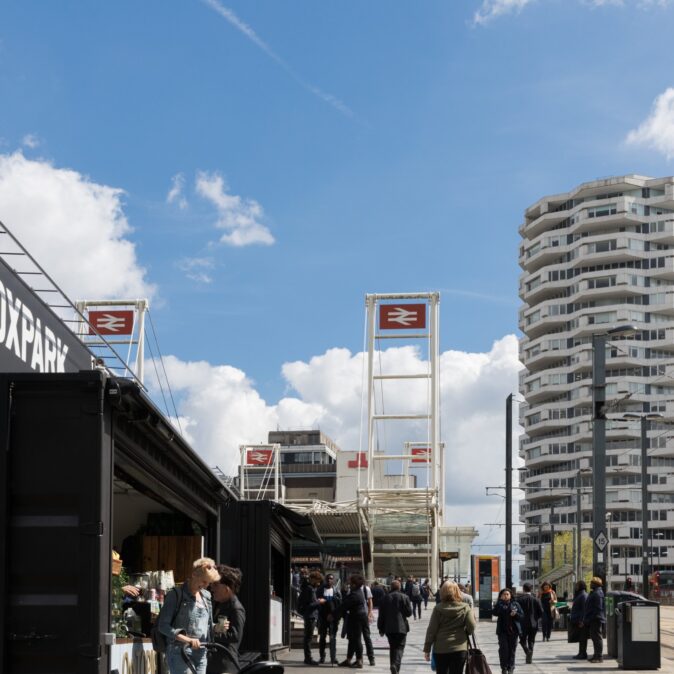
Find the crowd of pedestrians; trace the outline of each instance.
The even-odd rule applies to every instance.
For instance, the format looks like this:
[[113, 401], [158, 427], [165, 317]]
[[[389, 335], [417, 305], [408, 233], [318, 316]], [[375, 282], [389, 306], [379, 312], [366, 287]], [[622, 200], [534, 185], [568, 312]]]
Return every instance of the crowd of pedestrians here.
[[[388, 639], [390, 674], [399, 674], [410, 627], [410, 620], [420, 620], [430, 598], [435, 598], [424, 641], [423, 651], [426, 660], [432, 661], [436, 674], [463, 674], [469, 651], [469, 636], [474, 633], [476, 625], [472, 597], [466, 586], [445, 579], [437, 592], [433, 592], [429, 581], [410, 576], [405, 579], [390, 574], [383, 583], [374, 582], [370, 588], [361, 574], [352, 574], [341, 590], [337, 588], [333, 574], [323, 577], [320, 571], [300, 571], [300, 594], [298, 608], [305, 621], [304, 638], [304, 662], [310, 666], [326, 663], [326, 648], [329, 642], [330, 665], [363, 669], [365, 655], [370, 665], [376, 664], [371, 636], [374, 609], [378, 609], [377, 632]], [[559, 617], [557, 596], [554, 587], [544, 581], [536, 594], [531, 583], [525, 582], [519, 595], [512, 588], [502, 588], [492, 609], [498, 643], [498, 654], [501, 674], [514, 674], [519, 644], [526, 664], [533, 663], [537, 635], [540, 630], [543, 642], [550, 640], [554, 624]], [[589, 595], [584, 581], [577, 582], [569, 617], [571, 640], [579, 644], [578, 654], [572, 657], [595, 663], [603, 662], [602, 626], [605, 621], [604, 598], [601, 579], [594, 577], [591, 582]], [[340, 635], [348, 641], [346, 658], [338, 663], [336, 647], [339, 622], [343, 623]], [[315, 627], [318, 627], [320, 660], [315, 662], [311, 655], [311, 642]], [[588, 641], [593, 644], [593, 653], [588, 657], [587, 648]]]

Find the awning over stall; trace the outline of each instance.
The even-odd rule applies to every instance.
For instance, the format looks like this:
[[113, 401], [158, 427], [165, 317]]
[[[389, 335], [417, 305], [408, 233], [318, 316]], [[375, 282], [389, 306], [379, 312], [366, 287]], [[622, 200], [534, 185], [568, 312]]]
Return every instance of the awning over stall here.
[[115, 428], [115, 472], [140, 492], [186, 515], [203, 526], [207, 525], [208, 517], [217, 518], [220, 504], [236, 499], [234, 494], [223, 484], [176, 430], [170, 424], [166, 417], [152, 402], [137, 384], [128, 380], [110, 379], [107, 386], [107, 396], [110, 401], [116, 400], [113, 421]]

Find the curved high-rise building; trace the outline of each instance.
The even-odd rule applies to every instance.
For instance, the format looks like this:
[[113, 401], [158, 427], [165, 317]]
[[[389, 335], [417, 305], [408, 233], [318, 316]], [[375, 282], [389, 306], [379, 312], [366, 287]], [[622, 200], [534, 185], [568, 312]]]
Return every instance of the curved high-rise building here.
[[[629, 576], [636, 582], [642, 577], [640, 422], [623, 420], [622, 414], [660, 414], [674, 421], [674, 178], [653, 178], [631, 175], [586, 182], [566, 193], [543, 197], [526, 210], [519, 256], [521, 274], [519, 293], [523, 303], [519, 316], [521, 360], [525, 368], [520, 377], [520, 391], [526, 402], [520, 407], [520, 421], [525, 431], [520, 440], [520, 454], [526, 465], [519, 479], [524, 495], [519, 517], [525, 526], [520, 540], [525, 559], [520, 578], [528, 580], [540, 575], [540, 557], [557, 531], [577, 531], [579, 518], [583, 537], [592, 536], [592, 336], [623, 325], [635, 325], [633, 335], [607, 339], [606, 372], [607, 425], [606, 509], [609, 516], [609, 586], [622, 588]], [[648, 421], [649, 556], [655, 569], [674, 569], [674, 427], [656, 421]], [[555, 566], [574, 563], [573, 550], [556, 550]]]

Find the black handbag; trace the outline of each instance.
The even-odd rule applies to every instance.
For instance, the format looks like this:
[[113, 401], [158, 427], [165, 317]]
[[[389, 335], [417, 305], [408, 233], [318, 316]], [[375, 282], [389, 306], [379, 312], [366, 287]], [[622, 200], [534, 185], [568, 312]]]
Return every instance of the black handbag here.
[[569, 623], [568, 631], [568, 635], [567, 639], [568, 643], [578, 643], [579, 641], [580, 633], [581, 629], [578, 624], [574, 623]]
[[467, 674], [492, 674], [491, 670], [484, 654], [477, 646], [474, 634], [472, 635], [468, 635], [468, 653], [465, 672]]

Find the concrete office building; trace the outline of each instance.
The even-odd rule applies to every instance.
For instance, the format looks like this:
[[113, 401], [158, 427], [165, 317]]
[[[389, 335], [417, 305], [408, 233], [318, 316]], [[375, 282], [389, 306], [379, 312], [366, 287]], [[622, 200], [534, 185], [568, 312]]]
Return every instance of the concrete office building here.
[[[629, 175], [584, 183], [569, 192], [544, 197], [527, 209], [520, 231], [522, 239], [519, 254], [521, 274], [519, 293], [524, 305], [519, 312], [519, 326], [524, 335], [520, 343], [520, 358], [525, 368], [520, 377], [520, 391], [526, 401], [520, 408], [520, 422], [524, 428], [519, 451], [526, 465], [519, 482], [525, 490], [519, 518], [526, 525], [520, 540], [525, 559], [520, 578], [529, 580], [540, 574], [540, 559], [555, 532], [577, 529], [579, 504], [583, 537], [592, 536], [592, 335], [623, 325], [634, 325], [638, 331], [631, 336], [609, 338], [606, 355], [607, 445], [607, 491], [609, 584], [621, 588], [629, 575], [636, 583], [641, 578], [641, 448], [639, 420], [625, 421], [621, 415], [659, 413], [674, 421], [674, 177], [658, 179]], [[648, 443], [650, 557], [654, 568], [674, 570], [674, 431], [658, 421], [649, 422]], [[561, 551], [557, 549], [556, 566], [565, 564]], [[572, 569], [572, 550], [567, 550], [567, 566]]]

